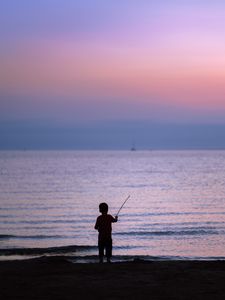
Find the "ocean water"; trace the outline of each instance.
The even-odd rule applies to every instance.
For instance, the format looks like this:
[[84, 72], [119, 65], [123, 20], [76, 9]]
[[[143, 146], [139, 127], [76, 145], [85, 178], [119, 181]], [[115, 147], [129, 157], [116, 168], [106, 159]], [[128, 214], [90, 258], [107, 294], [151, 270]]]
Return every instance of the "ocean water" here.
[[119, 214], [119, 221], [113, 225], [113, 254], [114, 260], [132, 259], [138, 257], [149, 259], [225, 259], [225, 151], [40, 151], [0, 151], [0, 260], [36, 257], [42, 255], [64, 255], [76, 261], [95, 261], [97, 257], [97, 238], [98, 234], [94, 228], [96, 218], [99, 214], [98, 209], [99, 202], [108, 202], [110, 214], [115, 215], [126, 197], [131, 196]]

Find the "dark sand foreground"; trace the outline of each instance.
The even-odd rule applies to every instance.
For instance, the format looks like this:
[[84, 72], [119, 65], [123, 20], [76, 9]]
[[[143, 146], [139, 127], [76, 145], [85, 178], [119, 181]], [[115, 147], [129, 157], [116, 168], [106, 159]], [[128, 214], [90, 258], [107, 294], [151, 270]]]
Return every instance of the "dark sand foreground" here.
[[15, 300], [20, 299], [26, 300], [39, 299], [104, 299], [190, 299], [209, 299], [213, 300], [218, 299], [225, 299], [225, 261], [156, 261], [152, 262], [138, 261], [124, 263], [102, 264], [75, 264], [68, 262], [62, 258], [43, 258], [25, 261], [0, 262], [0, 299], [4, 300], [9, 299]]

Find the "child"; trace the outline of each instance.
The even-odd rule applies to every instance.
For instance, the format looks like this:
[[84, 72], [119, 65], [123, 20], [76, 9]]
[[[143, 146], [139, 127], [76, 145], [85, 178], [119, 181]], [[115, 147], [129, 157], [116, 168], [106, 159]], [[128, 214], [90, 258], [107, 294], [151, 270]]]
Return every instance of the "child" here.
[[108, 214], [108, 205], [105, 203], [100, 203], [99, 208], [100, 213], [101, 211], [101, 215], [97, 217], [95, 228], [99, 232], [98, 239], [99, 258], [99, 262], [101, 263], [103, 262], [104, 250], [105, 248], [106, 252], [107, 262], [111, 263], [110, 262], [110, 259], [112, 255], [112, 235], [111, 237], [112, 228], [111, 223], [117, 222], [118, 218], [117, 215], [115, 218]]

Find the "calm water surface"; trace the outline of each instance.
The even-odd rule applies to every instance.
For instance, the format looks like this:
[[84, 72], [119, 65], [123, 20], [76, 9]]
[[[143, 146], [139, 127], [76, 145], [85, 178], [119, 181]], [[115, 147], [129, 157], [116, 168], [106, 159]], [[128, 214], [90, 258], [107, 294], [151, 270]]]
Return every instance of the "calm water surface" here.
[[85, 257], [91, 257], [97, 254], [97, 232], [93, 229], [98, 212], [98, 204], [103, 201], [109, 204], [111, 214], [115, 215], [120, 206], [127, 196], [131, 197], [119, 215], [119, 222], [113, 225], [114, 257], [119, 259], [137, 256], [144, 256], [150, 258], [199, 258], [204, 259], [225, 258], [225, 151], [112, 151], [0, 151], [0, 259], [19, 256], [27, 257], [41, 255], [36, 248], [44, 248], [55, 247], [51, 249], [44, 249], [41, 254], [53, 255], [57, 254], [70, 255], [76, 258]]

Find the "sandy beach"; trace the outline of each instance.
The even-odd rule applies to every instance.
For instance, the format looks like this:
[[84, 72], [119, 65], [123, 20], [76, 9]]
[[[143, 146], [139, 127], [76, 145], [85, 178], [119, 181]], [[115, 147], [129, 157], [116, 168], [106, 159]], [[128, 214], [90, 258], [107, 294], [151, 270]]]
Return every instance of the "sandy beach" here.
[[9, 299], [30, 299], [125, 299], [220, 299], [224, 299], [225, 291], [225, 261], [159, 261], [149, 262], [137, 260], [130, 262], [106, 264], [76, 264], [66, 261], [65, 258], [57, 257], [50, 258], [42, 257], [42, 258], [29, 260], [0, 262], [0, 271], [1, 281], [0, 298], [4, 300]]

